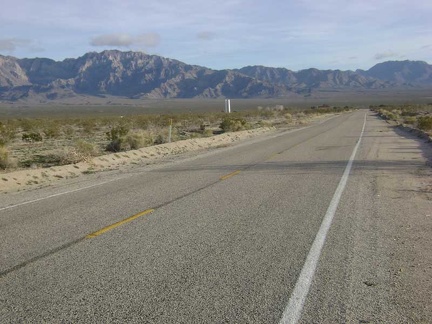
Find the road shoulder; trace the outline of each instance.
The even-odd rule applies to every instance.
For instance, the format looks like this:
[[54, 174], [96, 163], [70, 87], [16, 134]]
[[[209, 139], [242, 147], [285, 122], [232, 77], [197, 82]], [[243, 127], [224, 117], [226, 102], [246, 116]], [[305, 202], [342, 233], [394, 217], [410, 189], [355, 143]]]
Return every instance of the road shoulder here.
[[316, 275], [304, 312], [302, 323], [316, 322], [324, 318], [330, 322], [363, 323], [427, 323], [432, 316], [432, 281], [431, 277], [432, 267], [432, 239], [430, 234], [432, 230], [432, 170], [428, 165], [428, 159], [432, 154], [432, 147], [424, 141], [408, 134], [398, 134], [392, 126], [370, 114], [364, 139], [358, 154], [344, 195], [328, 237]]

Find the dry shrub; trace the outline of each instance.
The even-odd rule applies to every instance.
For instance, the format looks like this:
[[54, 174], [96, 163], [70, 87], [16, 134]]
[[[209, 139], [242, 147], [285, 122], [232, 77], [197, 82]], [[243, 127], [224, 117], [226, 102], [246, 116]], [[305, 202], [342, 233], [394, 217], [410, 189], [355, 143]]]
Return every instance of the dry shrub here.
[[115, 136], [110, 135], [111, 141], [106, 148], [107, 151], [116, 152], [131, 150], [133, 150], [153, 145], [157, 136], [155, 136], [149, 131], [135, 131], [131, 132], [127, 132], [122, 134], [115, 134]]
[[411, 125], [416, 123], [417, 119], [417, 118], [413, 116], [408, 116], [410, 117], [405, 117], [404, 119], [404, 123], [408, 124], [412, 124]]
[[213, 136], [213, 130], [209, 129], [205, 129], [202, 131], [202, 135], [205, 137], [209, 137]]
[[9, 150], [5, 147], [4, 146], [0, 146], [0, 169], [4, 169], [11, 168], [16, 166], [16, 161], [15, 161], [11, 158], [9, 154]]
[[391, 112], [388, 112], [386, 115], [386, 117], [387, 119], [396, 121], [397, 119], [397, 115]]
[[31, 143], [36, 142], [41, 142], [43, 140], [42, 135], [38, 134], [40, 133], [34, 132], [36, 133], [23, 133], [22, 135], [22, 139], [23, 141]]
[[75, 133], [75, 129], [70, 125], [67, 125], [63, 127], [63, 131], [64, 135], [68, 138], [73, 138], [73, 137]]
[[17, 132], [15, 125], [8, 123], [4, 124], [0, 122], [0, 145], [5, 145], [14, 139]]
[[155, 138], [153, 143], [155, 144], [153, 145], [158, 145], [166, 143], [167, 141], [162, 134], [158, 134]]
[[124, 150], [127, 147], [126, 138], [128, 134], [130, 131], [130, 125], [129, 125], [125, 123], [124, 124], [120, 124], [111, 128], [110, 131], [106, 132], [107, 139], [111, 142], [106, 147], [106, 151], [117, 152]]
[[243, 130], [246, 129], [250, 129], [250, 126], [245, 119], [241, 118], [229, 117], [225, 117], [222, 121], [220, 125], [220, 128], [225, 132], [233, 131], [232, 132]]
[[262, 120], [258, 122], [257, 125], [259, 127], [271, 127], [272, 125], [273, 124], [269, 121]]
[[423, 116], [418, 118], [418, 128], [422, 130], [427, 131], [432, 130], [432, 116]]
[[95, 131], [97, 127], [97, 124], [95, 120], [91, 119], [86, 119], [82, 121], [81, 120], [81, 125], [83, 133], [90, 135], [94, 134]]
[[293, 118], [291, 114], [290, 113], [286, 113], [285, 115], [284, 113], [285, 120], [286, 118], [286, 123], [291, 123], [293, 120]]
[[78, 140], [73, 147], [66, 148], [58, 154], [61, 156], [59, 158], [61, 166], [62, 165], [77, 163], [82, 161], [89, 162], [92, 157], [99, 155], [100, 152], [98, 148], [93, 144], [83, 140]]
[[61, 132], [61, 130], [59, 124], [55, 122], [47, 122], [48, 124], [43, 126], [43, 132], [46, 138], [57, 138], [60, 136]]
[[42, 121], [38, 119], [21, 119], [20, 122], [21, 129], [25, 132], [39, 132], [39, 131], [41, 127]]
[[100, 152], [96, 145], [95, 145], [84, 140], [77, 140], [75, 144], [75, 148], [78, 153], [84, 156], [88, 156], [91, 157], [99, 155]]
[[133, 132], [127, 135], [125, 138], [123, 142], [123, 146], [122, 150], [131, 150], [138, 149], [144, 147], [151, 146], [153, 143], [153, 138], [149, 132], [141, 131], [137, 132]]

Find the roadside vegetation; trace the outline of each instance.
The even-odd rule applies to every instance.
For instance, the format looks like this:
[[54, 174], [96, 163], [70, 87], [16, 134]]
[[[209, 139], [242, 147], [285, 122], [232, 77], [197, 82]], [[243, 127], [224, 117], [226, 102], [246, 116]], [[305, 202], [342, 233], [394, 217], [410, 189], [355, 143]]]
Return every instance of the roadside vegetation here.
[[397, 105], [399, 106], [387, 105], [371, 106], [370, 109], [374, 111], [380, 115], [384, 119], [391, 121], [393, 121], [398, 124], [410, 126], [411, 127], [425, 132], [430, 136], [432, 136], [432, 104], [425, 105]]
[[0, 169], [4, 170], [47, 167], [69, 164], [85, 161], [110, 152], [126, 151], [159, 144], [200, 137], [207, 137], [226, 132], [232, 132], [262, 127], [287, 127], [306, 123], [312, 116], [349, 111], [350, 107], [331, 107], [327, 106], [304, 109], [288, 108], [279, 105], [271, 107], [261, 107], [248, 111], [235, 112], [228, 115], [223, 113], [209, 113], [151, 114], [128, 116], [117, 116], [91, 117], [87, 116], [66, 118], [17, 118], [0, 121]]

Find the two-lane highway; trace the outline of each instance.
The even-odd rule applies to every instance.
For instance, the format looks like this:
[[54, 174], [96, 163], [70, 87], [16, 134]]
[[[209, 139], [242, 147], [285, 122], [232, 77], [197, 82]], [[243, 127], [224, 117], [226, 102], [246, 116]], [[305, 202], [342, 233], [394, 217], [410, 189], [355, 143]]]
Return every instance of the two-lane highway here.
[[[339, 116], [308, 128], [267, 137], [233, 147], [220, 149], [194, 158], [155, 168], [136, 169], [129, 174], [123, 174], [104, 183], [54, 195], [41, 189], [33, 202], [27, 194], [17, 194], [12, 205], [5, 203], [0, 208], [0, 322], [57, 322], [90, 323], [94, 322], [179, 323], [262, 323], [295, 322], [297, 314], [300, 321], [322, 323], [372, 321], [389, 317], [404, 321], [404, 314], [394, 314], [391, 298], [381, 292], [376, 294], [378, 300], [357, 288], [358, 278], [369, 264], [356, 259], [356, 253], [376, 246], [376, 241], [369, 242], [368, 233], [375, 230], [372, 223], [359, 233], [360, 218], [368, 218], [364, 210], [377, 214], [377, 210], [369, 202], [376, 198], [376, 188], [366, 186], [370, 181], [364, 168], [356, 167], [356, 159], [369, 159], [372, 145], [381, 137], [360, 141], [363, 129], [365, 139], [383, 122], [363, 110]], [[305, 269], [309, 274], [309, 283], [301, 288], [299, 296], [295, 291]], [[318, 252], [312, 252], [315, 238], [321, 235], [323, 240]], [[369, 307], [361, 302], [363, 294], [368, 303], [380, 302], [381, 307]], [[329, 288], [328, 283], [336, 280], [330, 274], [338, 274], [340, 282]], [[327, 218], [329, 237], [320, 229]], [[315, 259], [313, 267], [306, 262], [310, 258]], [[290, 305], [294, 299], [300, 300], [294, 308]], [[328, 221], [329, 210], [333, 213]]]

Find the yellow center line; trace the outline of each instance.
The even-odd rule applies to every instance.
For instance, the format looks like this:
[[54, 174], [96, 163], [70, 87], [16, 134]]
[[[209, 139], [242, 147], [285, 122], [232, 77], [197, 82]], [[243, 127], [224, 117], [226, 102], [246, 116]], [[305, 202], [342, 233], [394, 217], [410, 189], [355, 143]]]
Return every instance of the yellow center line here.
[[98, 236], [117, 227], [129, 222], [137, 218], [153, 212], [155, 210], [153, 209], [149, 209], [134, 215], [130, 217], [110, 225], [103, 228], [102, 229], [87, 235], [86, 238], [93, 238]]
[[220, 176], [220, 180], [225, 180], [231, 177], [240, 173], [242, 171], [238, 170], [236, 171], [235, 171], [226, 175], [225, 175], [221, 177]]

